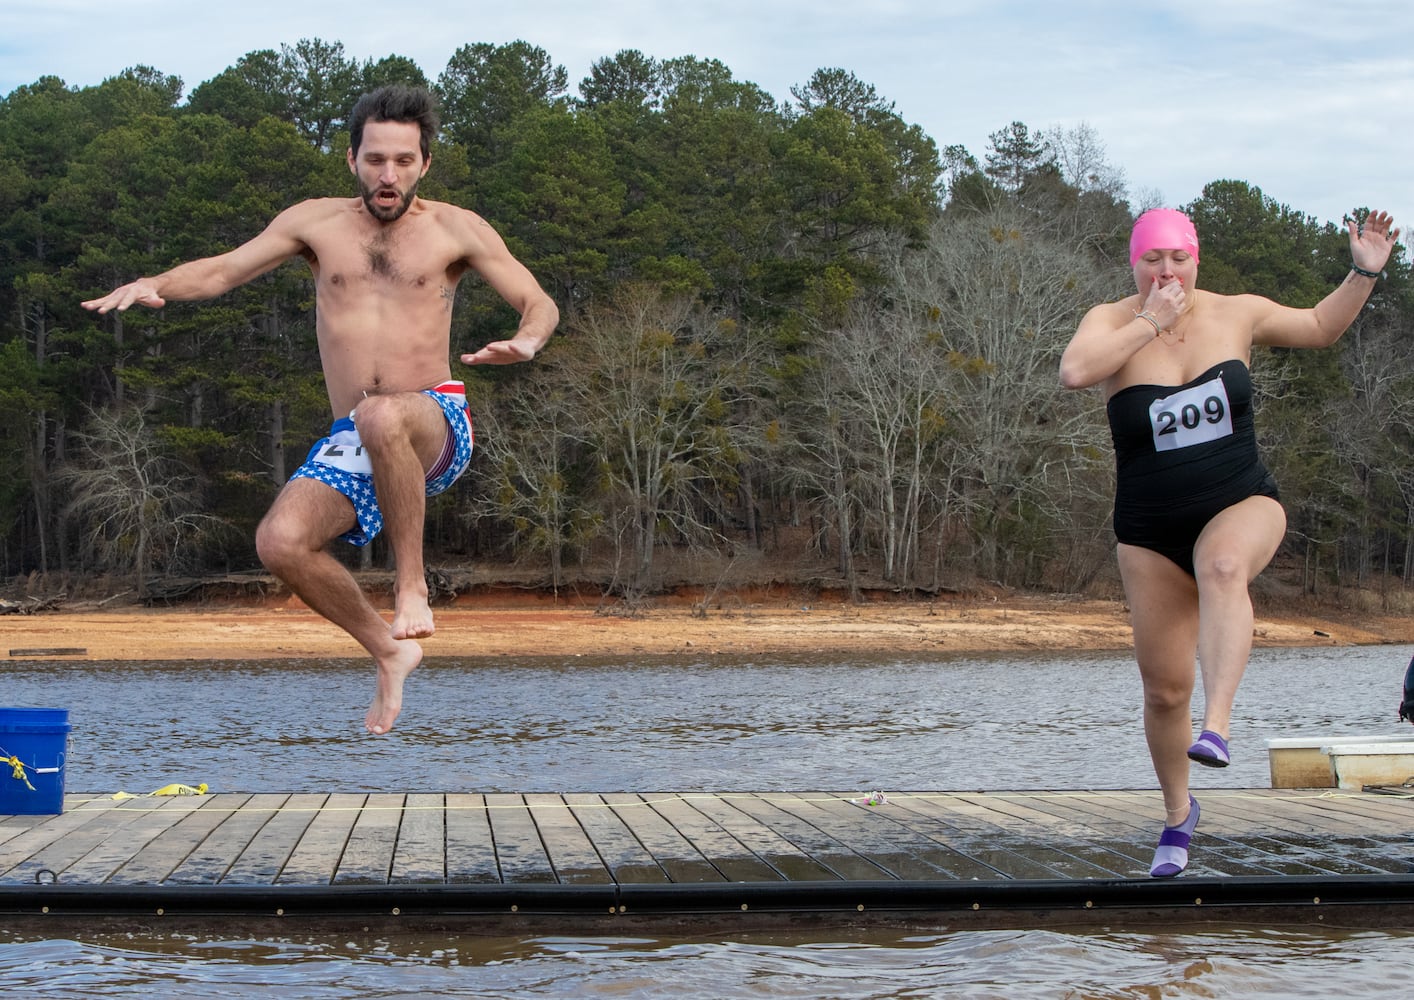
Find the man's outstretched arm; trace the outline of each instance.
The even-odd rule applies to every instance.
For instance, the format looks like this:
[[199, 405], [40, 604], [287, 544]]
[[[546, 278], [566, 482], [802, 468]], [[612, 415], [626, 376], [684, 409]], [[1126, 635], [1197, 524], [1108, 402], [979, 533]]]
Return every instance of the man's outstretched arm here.
[[153, 277], [144, 277], [119, 287], [102, 297], [82, 302], [84, 308], [104, 314], [114, 310], [123, 311], [136, 304], [159, 309], [169, 300], [186, 301], [213, 298], [266, 272], [305, 250], [305, 243], [295, 235], [304, 212], [302, 204], [286, 210], [255, 238], [227, 253], [185, 263]]

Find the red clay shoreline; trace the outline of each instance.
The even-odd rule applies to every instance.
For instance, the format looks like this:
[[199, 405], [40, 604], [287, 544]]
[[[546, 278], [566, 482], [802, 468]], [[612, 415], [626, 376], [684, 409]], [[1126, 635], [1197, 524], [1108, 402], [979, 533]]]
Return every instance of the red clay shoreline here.
[[[1122, 601], [1012, 596], [1006, 598], [865, 603], [773, 601], [701, 611], [689, 605], [652, 607], [633, 615], [537, 599], [515, 602], [465, 599], [436, 607], [437, 634], [423, 642], [428, 656], [553, 656], [676, 655], [837, 652], [924, 656], [942, 652], [1127, 649], [1132, 643], [1127, 613]], [[343, 633], [293, 599], [253, 607], [236, 604], [114, 609], [70, 606], [51, 612], [0, 617], [5, 649], [12, 658], [51, 655], [94, 660], [151, 660], [358, 657], [367, 655]], [[1350, 611], [1259, 613], [1253, 635], [1256, 646], [1340, 646], [1414, 642], [1414, 617], [1394, 614], [1358, 614]]]

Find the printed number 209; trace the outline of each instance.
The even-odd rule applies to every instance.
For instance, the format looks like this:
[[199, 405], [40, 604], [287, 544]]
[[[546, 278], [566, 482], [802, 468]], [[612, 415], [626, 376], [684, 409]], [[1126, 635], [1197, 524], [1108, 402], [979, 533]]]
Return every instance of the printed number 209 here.
[[1202, 400], [1202, 410], [1195, 403], [1187, 403], [1177, 410], [1163, 410], [1154, 415], [1157, 435], [1171, 435], [1179, 433], [1180, 427], [1190, 430], [1197, 428], [1203, 420], [1214, 425], [1223, 422], [1226, 412], [1224, 400], [1214, 394]]

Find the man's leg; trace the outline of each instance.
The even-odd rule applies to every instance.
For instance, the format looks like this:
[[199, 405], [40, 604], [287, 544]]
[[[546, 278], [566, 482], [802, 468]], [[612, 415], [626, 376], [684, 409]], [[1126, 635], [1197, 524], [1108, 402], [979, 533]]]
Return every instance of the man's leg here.
[[435, 631], [425, 578], [423, 555], [423, 539], [426, 503], [425, 476], [438, 458], [450, 432], [440, 405], [420, 392], [370, 396], [358, 404], [353, 417], [371, 462], [376, 493], [395, 564], [395, 613], [390, 632], [396, 640], [431, 636]]
[[376, 692], [364, 722], [370, 733], [387, 733], [401, 710], [404, 681], [421, 661], [424, 652], [415, 640], [395, 638], [347, 569], [325, 549], [331, 540], [356, 526], [351, 501], [331, 487], [311, 479], [295, 479], [284, 486], [256, 531], [257, 550], [264, 565], [315, 611], [347, 632], [373, 656], [377, 669]]

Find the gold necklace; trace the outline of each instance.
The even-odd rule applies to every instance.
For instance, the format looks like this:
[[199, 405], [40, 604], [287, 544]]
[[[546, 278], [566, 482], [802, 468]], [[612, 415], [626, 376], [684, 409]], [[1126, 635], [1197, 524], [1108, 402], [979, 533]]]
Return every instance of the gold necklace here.
[[[1196, 311], [1197, 299], [1195, 294], [1193, 305], [1176, 318], [1173, 327], [1160, 330], [1159, 337], [1165, 344], [1171, 346], [1185, 341], [1186, 329], [1192, 316]], [[1170, 335], [1174, 339], [1169, 339]]]

